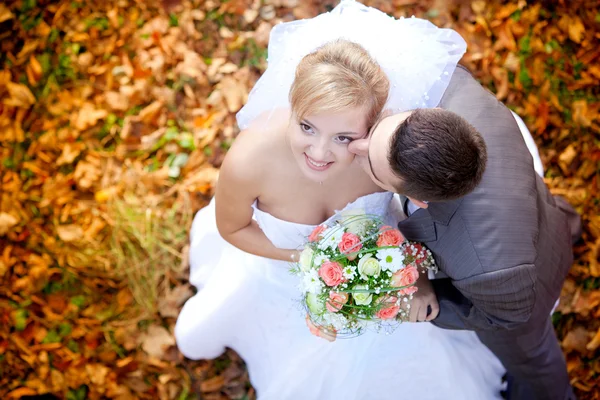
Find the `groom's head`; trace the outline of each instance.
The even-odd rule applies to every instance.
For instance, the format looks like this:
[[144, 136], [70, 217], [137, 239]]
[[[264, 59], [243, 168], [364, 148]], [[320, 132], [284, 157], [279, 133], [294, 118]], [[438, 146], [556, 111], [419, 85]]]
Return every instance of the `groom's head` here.
[[471, 192], [479, 184], [486, 166], [487, 155], [485, 143], [478, 131], [465, 120], [456, 114], [442, 109], [420, 109], [413, 111], [397, 114], [380, 119], [371, 130], [369, 136], [363, 139], [353, 141], [348, 149], [357, 155], [357, 159], [363, 168], [379, 186], [387, 190], [406, 195], [412, 199], [422, 201], [444, 201], [461, 197]]

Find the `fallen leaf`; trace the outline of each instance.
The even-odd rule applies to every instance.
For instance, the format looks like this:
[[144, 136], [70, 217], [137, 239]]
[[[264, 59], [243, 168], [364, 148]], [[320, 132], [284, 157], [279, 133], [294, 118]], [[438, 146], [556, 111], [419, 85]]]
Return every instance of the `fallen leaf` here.
[[70, 242], [75, 241], [83, 237], [83, 230], [80, 225], [73, 224], [68, 225], [61, 225], [56, 227], [57, 233], [61, 240], [66, 242]]
[[189, 284], [184, 284], [176, 287], [172, 290], [168, 291], [165, 296], [159, 299], [158, 306], [158, 310], [161, 315], [166, 318], [169, 317], [176, 318], [179, 314], [181, 307], [186, 300], [190, 298], [194, 294]]
[[585, 32], [585, 27], [579, 17], [575, 15], [570, 21], [568, 29], [569, 38], [576, 43], [580, 43]]
[[156, 325], [151, 325], [146, 333], [141, 336], [142, 349], [149, 355], [161, 359], [165, 354], [165, 352], [169, 346], [175, 345], [175, 340], [172, 334], [163, 327]]
[[577, 155], [577, 151], [574, 144], [571, 144], [560, 154], [559, 159], [559, 164], [563, 172], [567, 173], [569, 170], [572, 163]]
[[0, 23], [1, 23], [14, 18], [14, 14], [10, 11], [4, 3], [1, 3], [0, 6]]
[[562, 346], [565, 351], [572, 351], [574, 350], [582, 353], [586, 352], [586, 347], [589, 341], [590, 337], [589, 332], [584, 328], [578, 325], [576, 328], [568, 332], [562, 342]]
[[19, 222], [19, 219], [10, 214], [4, 212], [0, 212], [0, 236], [4, 235]]
[[36, 99], [28, 87], [22, 84], [17, 84], [10, 82], [6, 86], [9, 93], [9, 98], [4, 100], [4, 104], [11, 106], [17, 107], [28, 108], [35, 103]]

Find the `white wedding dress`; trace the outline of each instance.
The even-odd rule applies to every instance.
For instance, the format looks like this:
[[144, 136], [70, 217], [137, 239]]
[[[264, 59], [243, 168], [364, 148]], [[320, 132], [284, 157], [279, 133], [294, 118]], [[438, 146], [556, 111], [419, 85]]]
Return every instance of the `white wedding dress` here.
[[[194, 220], [191, 232], [190, 262], [191, 266], [190, 280], [200, 291], [186, 302], [176, 324], [175, 333], [178, 347], [184, 355], [193, 359], [216, 358], [228, 347], [234, 349], [246, 362], [250, 379], [260, 400], [313, 400], [441, 399], [480, 400], [501, 398], [503, 367], [497, 359], [479, 340], [474, 332], [443, 330], [429, 323], [403, 323], [390, 335], [372, 332], [350, 339], [339, 339], [332, 343], [312, 335], [305, 324], [305, 314], [299, 302], [298, 278], [289, 273], [290, 264], [248, 254], [228, 244], [217, 233], [213, 203], [199, 211]], [[300, 247], [314, 227], [280, 220], [255, 207], [254, 217], [265, 234], [276, 246], [287, 249]], [[391, 193], [377, 193], [359, 198], [344, 209], [359, 208], [373, 214], [384, 215], [391, 225], [396, 221]]]

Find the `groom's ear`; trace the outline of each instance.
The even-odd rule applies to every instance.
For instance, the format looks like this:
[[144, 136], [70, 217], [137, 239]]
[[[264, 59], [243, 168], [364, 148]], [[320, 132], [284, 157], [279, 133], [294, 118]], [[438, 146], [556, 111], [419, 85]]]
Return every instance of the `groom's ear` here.
[[428, 203], [425, 201], [417, 200], [411, 197], [407, 196], [407, 197], [412, 203], [421, 208], [426, 209], [428, 208]]

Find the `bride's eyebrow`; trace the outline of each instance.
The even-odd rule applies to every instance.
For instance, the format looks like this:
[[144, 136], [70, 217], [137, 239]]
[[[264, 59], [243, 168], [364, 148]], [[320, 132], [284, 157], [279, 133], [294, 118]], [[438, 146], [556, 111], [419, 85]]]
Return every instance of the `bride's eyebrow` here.
[[[310, 126], [311, 127], [317, 131], [319, 131], [319, 129], [312, 123], [306, 119], [304, 119], [300, 121], [300, 122]], [[360, 135], [359, 133], [350, 131], [345, 131], [347, 132], [339, 132], [335, 134], [337, 135]]]

